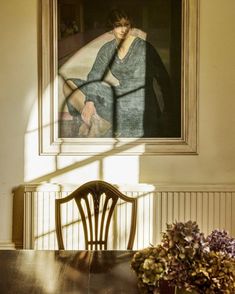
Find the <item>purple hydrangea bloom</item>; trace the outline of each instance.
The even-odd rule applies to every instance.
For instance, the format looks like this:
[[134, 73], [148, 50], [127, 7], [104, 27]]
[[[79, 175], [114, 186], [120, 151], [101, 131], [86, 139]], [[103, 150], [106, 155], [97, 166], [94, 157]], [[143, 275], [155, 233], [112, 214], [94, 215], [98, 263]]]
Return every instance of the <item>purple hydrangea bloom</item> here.
[[222, 252], [228, 254], [232, 257], [235, 258], [235, 238], [230, 237], [227, 231], [215, 229], [212, 232], [207, 238], [208, 245], [211, 251], [220, 252]]

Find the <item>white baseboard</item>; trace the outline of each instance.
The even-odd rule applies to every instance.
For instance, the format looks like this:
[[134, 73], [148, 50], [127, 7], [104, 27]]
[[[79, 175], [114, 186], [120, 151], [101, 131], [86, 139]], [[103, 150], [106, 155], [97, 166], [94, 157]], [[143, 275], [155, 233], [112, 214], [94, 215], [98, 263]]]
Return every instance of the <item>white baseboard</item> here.
[[0, 241], [0, 250], [15, 250], [15, 246], [14, 243], [13, 243], [9, 241]]

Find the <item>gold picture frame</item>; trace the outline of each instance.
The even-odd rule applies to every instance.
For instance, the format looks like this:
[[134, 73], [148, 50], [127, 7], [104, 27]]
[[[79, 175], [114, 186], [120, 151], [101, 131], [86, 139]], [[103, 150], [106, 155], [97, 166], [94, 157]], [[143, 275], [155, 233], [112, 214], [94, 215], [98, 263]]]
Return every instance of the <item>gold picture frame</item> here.
[[198, 59], [199, 55], [198, 48], [199, 20], [199, 0], [182, 0], [181, 43], [181, 133], [180, 137], [172, 138], [60, 138], [58, 135], [58, 72], [57, 11], [57, 0], [41, 0], [39, 4], [39, 56], [38, 60], [39, 66], [39, 97], [38, 101], [39, 115], [39, 151], [40, 155], [94, 155], [98, 156], [117, 155], [158, 155], [181, 154], [197, 154], [198, 140], [197, 141], [198, 93]]

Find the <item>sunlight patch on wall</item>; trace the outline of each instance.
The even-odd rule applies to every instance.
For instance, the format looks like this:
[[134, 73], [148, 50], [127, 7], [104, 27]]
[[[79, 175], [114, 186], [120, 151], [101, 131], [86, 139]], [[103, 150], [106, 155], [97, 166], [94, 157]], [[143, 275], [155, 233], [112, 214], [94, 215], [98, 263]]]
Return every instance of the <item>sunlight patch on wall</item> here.
[[[57, 176], [53, 176], [50, 180], [50, 182], [56, 183], [60, 183], [73, 184], [78, 186], [88, 181], [102, 178], [100, 175], [100, 164], [99, 160], [94, 160], [94, 161], [90, 163], [83, 163], [78, 161], [67, 167], [69, 168], [64, 168], [64, 172], [61, 174]], [[58, 158], [58, 162], [60, 162], [60, 158]]]
[[108, 157], [103, 160], [104, 172], [103, 170], [104, 175], [104, 179], [109, 182], [118, 183], [129, 183], [127, 184], [139, 183], [139, 157], [137, 156], [128, 157], [126, 156], [120, 157], [122, 156], [119, 156], [115, 157]]
[[38, 138], [39, 140], [38, 131], [38, 105], [37, 100], [33, 106], [30, 113], [28, 123], [27, 129], [25, 135], [25, 149], [24, 156], [25, 160], [24, 169], [24, 181], [27, 182], [32, 181], [47, 174], [52, 172], [56, 169], [56, 165], [55, 161], [54, 156], [39, 156], [39, 143]]

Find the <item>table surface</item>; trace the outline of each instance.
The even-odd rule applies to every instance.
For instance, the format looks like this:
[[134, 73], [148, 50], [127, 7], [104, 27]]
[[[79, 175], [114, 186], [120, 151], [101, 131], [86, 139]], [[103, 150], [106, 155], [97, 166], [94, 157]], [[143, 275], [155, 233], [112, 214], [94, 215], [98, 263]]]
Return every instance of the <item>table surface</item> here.
[[[2, 250], [0, 253], [0, 292], [6, 294], [38, 294], [82, 294], [86, 293], [93, 294], [125, 294], [140, 293], [137, 287], [137, 279], [135, 274], [130, 267], [130, 261], [134, 254], [134, 251], [51, 251], [18, 250]], [[163, 291], [162, 293], [171, 293], [169, 292]]]

